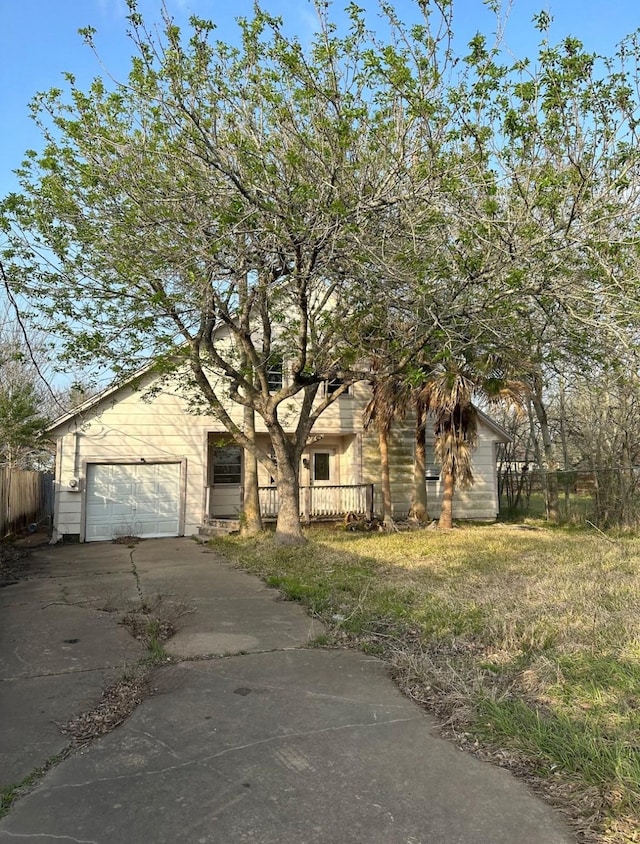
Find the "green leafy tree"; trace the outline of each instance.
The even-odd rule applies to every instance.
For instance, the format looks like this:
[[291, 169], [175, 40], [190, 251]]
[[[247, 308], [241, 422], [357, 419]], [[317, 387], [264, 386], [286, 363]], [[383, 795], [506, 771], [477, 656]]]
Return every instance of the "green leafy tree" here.
[[549, 388], [563, 375], [625, 358], [636, 345], [640, 300], [638, 294], [638, 227], [640, 195], [640, 166], [638, 76], [639, 47], [635, 36], [624, 41], [613, 59], [590, 54], [578, 40], [568, 36], [555, 46], [550, 43], [552, 19], [545, 13], [535, 19], [541, 38], [537, 57], [506, 64], [499, 45], [491, 47], [480, 33], [470, 42], [462, 84], [452, 91], [456, 136], [468, 164], [468, 191], [456, 214], [460, 221], [460, 237], [447, 242], [460, 275], [472, 280], [483, 277], [496, 293], [496, 305], [477, 321], [495, 348], [528, 387], [541, 447], [539, 461], [548, 478], [545, 491], [548, 519], [557, 521], [560, 514], [556, 476], [558, 453], [549, 419]]
[[40, 467], [42, 458], [46, 450], [43, 444], [43, 438], [48, 420], [40, 415], [41, 401], [32, 385], [19, 386], [0, 389], [0, 461], [10, 468], [31, 468]]
[[[412, 126], [417, 122], [399, 88], [401, 64], [396, 48], [377, 49], [356, 6], [349, 6], [350, 28], [340, 37], [324, 3], [317, 2], [318, 32], [308, 48], [282, 34], [280, 21], [257, 8], [253, 19], [240, 21], [240, 47], [211, 41], [212, 23], [193, 17], [188, 36], [166, 19], [163, 37], [151, 34], [131, 1], [130, 21], [136, 53], [127, 82], [109, 86], [99, 78], [84, 92], [68, 74], [68, 91], [54, 90], [35, 98], [32, 109], [46, 141], [43, 152], [30, 152], [20, 174], [23, 192], [4, 201], [4, 217], [12, 227], [12, 282], [26, 295], [32, 296], [66, 339], [68, 354], [81, 365], [99, 359], [123, 377], [151, 359], [159, 372], [179, 378], [195, 409], [215, 415], [238, 443], [269, 468], [279, 485], [278, 537], [283, 541], [301, 542], [298, 496], [300, 458], [315, 420], [342, 391], [318, 397], [319, 384], [340, 374], [347, 384], [357, 378], [358, 350], [350, 341], [366, 307], [366, 294], [356, 294], [374, 274], [368, 244], [372, 231], [389, 236], [398, 227], [398, 209], [412, 184]], [[426, 103], [440, 84], [437, 72], [438, 41], [425, 30], [418, 34], [431, 64], [421, 71], [421, 88], [410, 95]], [[264, 420], [277, 462], [258, 449], [250, 428], [229, 414], [228, 398]], [[273, 390], [268, 371], [280, 361], [286, 374], [281, 388]], [[288, 405], [297, 397], [298, 415], [293, 419]], [[93, 44], [94, 31], [83, 34]]]
[[44, 401], [41, 392], [36, 385], [36, 377], [13, 331], [5, 329], [0, 337], [0, 464], [10, 468], [29, 469], [40, 468], [48, 461], [50, 449], [46, 439], [46, 427], [49, 421], [43, 410]]

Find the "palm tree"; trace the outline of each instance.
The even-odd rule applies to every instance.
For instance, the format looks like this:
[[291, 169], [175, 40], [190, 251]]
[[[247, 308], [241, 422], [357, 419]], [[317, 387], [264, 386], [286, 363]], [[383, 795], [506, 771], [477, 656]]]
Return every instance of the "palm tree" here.
[[382, 512], [383, 523], [386, 529], [393, 530], [394, 525], [392, 510], [389, 453], [389, 439], [393, 422], [405, 415], [409, 402], [410, 388], [406, 380], [399, 376], [395, 375], [378, 378], [372, 381], [372, 397], [365, 409], [363, 422], [366, 431], [373, 425], [377, 429], [381, 464]]
[[474, 483], [472, 454], [476, 445], [479, 413], [473, 402], [473, 397], [479, 397], [490, 403], [505, 402], [520, 408], [527, 389], [523, 382], [507, 378], [502, 367], [494, 359], [489, 359], [469, 360], [456, 364], [450, 361], [435, 368], [423, 385], [420, 394], [426, 409], [434, 418], [434, 451], [441, 468], [443, 480], [443, 489], [439, 527], [452, 529], [452, 511], [455, 488], [467, 488]]

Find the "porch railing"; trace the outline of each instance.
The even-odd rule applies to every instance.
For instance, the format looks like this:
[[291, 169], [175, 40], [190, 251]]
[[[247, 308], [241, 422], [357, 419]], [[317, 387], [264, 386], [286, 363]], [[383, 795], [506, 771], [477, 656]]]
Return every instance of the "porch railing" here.
[[[302, 519], [306, 521], [315, 518], [330, 518], [343, 516], [349, 513], [365, 516], [371, 518], [373, 510], [373, 484], [354, 484], [352, 485], [338, 485], [304, 486], [300, 487], [300, 511]], [[266, 518], [276, 518], [278, 511], [278, 491], [276, 486], [264, 486], [259, 488], [259, 497], [262, 516]]]

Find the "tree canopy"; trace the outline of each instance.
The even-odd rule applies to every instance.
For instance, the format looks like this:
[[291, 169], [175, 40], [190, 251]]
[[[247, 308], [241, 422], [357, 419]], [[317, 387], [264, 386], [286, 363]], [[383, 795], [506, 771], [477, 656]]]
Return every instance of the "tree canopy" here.
[[[422, 23], [407, 27], [384, 2], [385, 36], [369, 30], [363, 10], [350, 3], [347, 28], [339, 29], [326, 2], [313, 2], [319, 25], [309, 44], [283, 36], [282, 22], [257, 5], [252, 18], [240, 20], [237, 46], [214, 40], [214, 23], [192, 16], [188, 32], [179, 30], [166, 14], [161, 35], [147, 26], [131, 0], [132, 71], [122, 83], [97, 78], [85, 92], [68, 73], [66, 88], [38, 94], [31, 107], [43, 135], [43, 150], [29, 152], [19, 172], [22, 189], [1, 204], [13, 285], [53, 322], [70, 359], [83, 364], [98, 359], [120, 379], [148, 360], [162, 373], [177, 373], [195, 405], [218, 417], [232, 436], [279, 476], [279, 535], [299, 540], [298, 477], [300, 458], [315, 421], [341, 391], [318, 394], [321, 382], [340, 376], [346, 384], [365, 376], [372, 350], [378, 351], [377, 378], [455, 371], [470, 361], [510, 361], [505, 378], [543, 378], [551, 355], [581, 360], [635, 346], [638, 310], [638, 44], [629, 38], [614, 58], [598, 59], [573, 38], [551, 46], [548, 15], [536, 17], [541, 46], [535, 59], [509, 60], [479, 32], [461, 56], [453, 53], [454, 4], [421, 3]], [[227, 412], [227, 397], [263, 417], [277, 461], [257, 448], [248, 419], [241, 425]], [[287, 430], [287, 406], [293, 397], [300, 399], [294, 431]], [[276, 388], [269, 374], [284, 363], [287, 376]], [[95, 32], [88, 27], [82, 34], [91, 47]]]

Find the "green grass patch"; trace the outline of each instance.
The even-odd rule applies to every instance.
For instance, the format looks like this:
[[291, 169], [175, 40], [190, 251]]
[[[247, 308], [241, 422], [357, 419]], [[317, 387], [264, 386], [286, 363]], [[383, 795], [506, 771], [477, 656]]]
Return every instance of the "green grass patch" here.
[[541, 710], [517, 699], [497, 701], [486, 699], [478, 701], [476, 709], [477, 717], [474, 725], [476, 733], [504, 747], [523, 752], [533, 761], [541, 776], [550, 777], [560, 770], [566, 774], [579, 777], [588, 784], [596, 786], [604, 792], [617, 782], [623, 797], [618, 804], [626, 809], [640, 810], [640, 756], [637, 749], [623, 732], [603, 730], [599, 719], [592, 714], [586, 713], [581, 717], [573, 718], [564, 713]]

